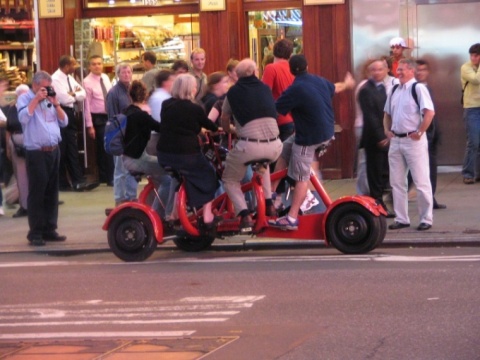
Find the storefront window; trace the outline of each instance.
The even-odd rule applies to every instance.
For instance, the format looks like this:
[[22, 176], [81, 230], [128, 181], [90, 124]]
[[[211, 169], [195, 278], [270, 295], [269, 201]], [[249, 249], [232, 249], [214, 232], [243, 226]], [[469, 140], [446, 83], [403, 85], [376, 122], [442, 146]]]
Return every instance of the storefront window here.
[[249, 31], [250, 57], [256, 61], [259, 67], [260, 73], [262, 73], [264, 68], [269, 62], [273, 61], [273, 45], [277, 39], [287, 38], [293, 41], [294, 45], [294, 54], [298, 54], [303, 52], [302, 32], [302, 17], [301, 10], [297, 9], [285, 9], [281, 10], [257, 11], [248, 13]]
[[176, 5], [185, 4], [198, 3], [198, 0], [85, 0], [85, 7], [90, 8], [120, 7], [150, 6], [155, 6]]
[[175, 60], [184, 60], [188, 59], [192, 49], [199, 46], [199, 26], [197, 14], [186, 14], [184, 15], [170, 15], [138, 17], [100, 18], [93, 19], [75, 20], [75, 46], [77, 59], [82, 59], [83, 68], [87, 68], [87, 58], [93, 54], [97, 54], [103, 57], [106, 71], [113, 75], [113, 69], [119, 62], [127, 62], [131, 63], [135, 73], [140, 77], [144, 73], [141, 58], [143, 52], [152, 51], [157, 55], [157, 68], [170, 68]]

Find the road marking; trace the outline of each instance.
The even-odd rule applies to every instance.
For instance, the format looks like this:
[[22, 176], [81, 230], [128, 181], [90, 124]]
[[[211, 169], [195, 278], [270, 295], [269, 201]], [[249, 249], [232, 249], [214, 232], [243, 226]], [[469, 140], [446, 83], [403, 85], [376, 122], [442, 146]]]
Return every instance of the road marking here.
[[334, 261], [375, 262], [476, 262], [480, 261], [480, 255], [457, 255], [435, 256], [414, 256], [375, 254], [357, 255], [343, 255], [303, 255], [281, 256], [248, 256], [208, 258], [196, 258], [164, 259], [137, 263], [133, 262], [123, 263], [97, 262], [79, 262], [73, 261], [69, 262], [61, 261], [29, 262], [4, 263], [0, 264], [0, 268], [34, 267], [41, 266], [96, 266], [100, 265], [127, 266], [136, 266], [141, 265], [148, 266], [154, 264], [179, 263], [248, 263], [271, 262], [303, 262], [307, 261], [311, 262], [318, 261], [329, 262]]
[[55, 322], [53, 321], [37, 322], [9, 323], [4, 323], [0, 324], [0, 328], [5, 327], [26, 327], [49, 326], [60, 326], [69, 325], [73, 326], [94, 325], [102, 325], [106, 324], [113, 325], [140, 325], [163, 324], [193, 323], [214, 322], [223, 322], [229, 319], [227, 318], [194, 318], [190, 319], [174, 319], [152, 320], [121, 320], [99, 321], [61, 321]]
[[58, 339], [67, 338], [80, 338], [84, 339], [89, 338], [161, 338], [165, 337], [170, 338], [190, 336], [196, 332], [193, 330], [185, 330], [183, 331], [167, 331], [145, 332], [79, 332], [37, 333], [7, 334], [0, 334], [0, 340], [15, 340], [38, 339], [47, 339], [54, 338]]
[[114, 301], [103, 301], [99, 299], [95, 299], [83, 301], [61, 302], [30, 304], [6, 304], [0, 305], [0, 328], [16, 328], [70, 326], [126, 325], [147, 325], [226, 322], [231, 316], [239, 314], [240, 310], [252, 307], [254, 302], [264, 299], [265, 295], [243, 295], [237, 296], [186, 297], [177, 300], [163, 301], [132, 301], [128, 302]]

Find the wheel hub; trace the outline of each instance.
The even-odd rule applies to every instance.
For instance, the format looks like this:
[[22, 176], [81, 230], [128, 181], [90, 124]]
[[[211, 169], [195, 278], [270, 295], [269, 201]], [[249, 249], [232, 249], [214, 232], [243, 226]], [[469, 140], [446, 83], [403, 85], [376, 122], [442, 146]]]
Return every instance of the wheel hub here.
[[360, 241], [365, 238], [368, 233], [368, 225], [363, 217], [355, 214], [351, 214], [344, 217], [339, 223], [339, 228], [341, 236], [346, 240], [352, 242]]
[[127, 221], [119, 227], [118, 231], [120, 236], [117, 237], [118, 241], [118, 245], [124, 249], [133, 250], [141, 248], [144, 244], [146, 238], [146, 234], [145, 230], [141, 224], [137, 221]]

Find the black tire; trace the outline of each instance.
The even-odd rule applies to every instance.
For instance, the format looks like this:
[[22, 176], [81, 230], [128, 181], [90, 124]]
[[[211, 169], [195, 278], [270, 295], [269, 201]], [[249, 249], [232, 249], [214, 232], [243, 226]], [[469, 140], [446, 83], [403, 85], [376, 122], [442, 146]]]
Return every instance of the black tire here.
[[214, 237], [204, 236], [200, 236], [196, 237], [184, 235], [182, 236], [178, 236], [172, 240], [178, 248], [184, 251], [191, 252], [198, 252], [209, 248], [215, 239]]
[[367, 253], [375, 248], [382, 242], [386, 232], [386, 219], [382, 216], [375, 216], [361, 205], [356, 203], [346, 203], [339, 206], [332, 211], [327, 220], [326, 231], [327, 240], [337, 249], [343, 253], [348, 254], [360, 254]]
[[113, 253], [122, 260], [127, 262], [142, 261], [150, 257], [155, 250], [157, 243], [154, 235], [153, 226], [147, 215], [138, 209], [127, 208], [115, 215], [108, 229], [108, 243]]

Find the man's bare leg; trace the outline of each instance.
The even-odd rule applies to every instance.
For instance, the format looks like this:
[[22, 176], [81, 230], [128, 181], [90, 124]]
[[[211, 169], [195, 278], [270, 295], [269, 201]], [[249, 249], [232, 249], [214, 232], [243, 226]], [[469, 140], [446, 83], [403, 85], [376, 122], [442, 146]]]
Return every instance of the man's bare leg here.
[[305, 199], [307, 193], [308, 187], [308, 182], [306, 181], [297, 181], [295, 186], [290, 209], [288, 213], [288, 216], [297, 220], [300, 208], [300, 207]]
[[[288, 164], [286, 160], [282, 157], [279, 157], [275, 165], [275, 169], [274, 172], [276, 172], [284, 169], [287, 168]], [[277, 179], [279, 180], [272, 181], [271, 186], [271, 191], [274, 192], [275, 192], [279, 184], [282, 179]]]

